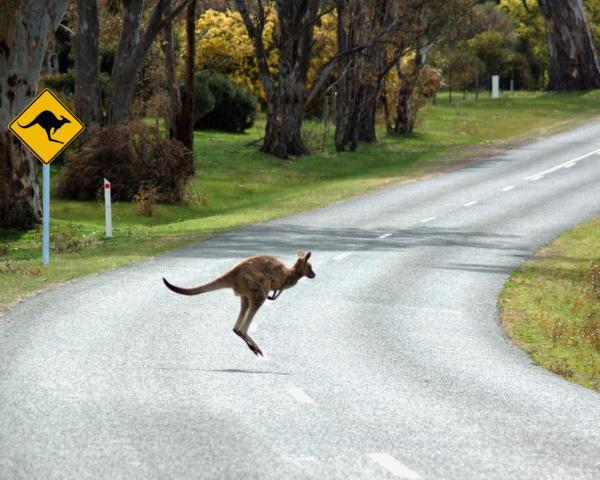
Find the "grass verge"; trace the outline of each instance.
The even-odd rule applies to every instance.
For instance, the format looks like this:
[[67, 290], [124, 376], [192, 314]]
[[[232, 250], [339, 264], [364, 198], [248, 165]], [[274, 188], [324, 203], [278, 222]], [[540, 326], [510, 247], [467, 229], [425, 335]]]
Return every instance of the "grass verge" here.
[[515, 343], [528, 352], [536, 363], [572, 381], [600, 391], [600, 216], [564, 234], [546, 247], [514, 273], [506, 284], [499, 301], [501, 306], [503, 326]]
[[[285, 162], [260, 153], [255, 145], [248, 145], [262, 136], [264, 123], [260, 121], [246, 135], [235, 135], [218, 132], [195, 132], [195, 147], [197, 175], [189, 184], [187, 201], [179, 205], [158, 205], [151, 217], [139, 215], [131, 203], [113, 203], [113, 240], [103, 239], [103, 205], [96, 202], [65, 201], [53, 198], [51, 204], [51, 265], [43, 269], [40, 260], [40, 231], [20, 232], [0, 229], [0, 311], [30, 294], [53, 285], [84, 275], [138, 261], [161, 252], [195, 242], [215, 233], [250, 224], [323, 206], [372, 189], [456, 167], [496, 153], [511, 144], [571, 127], [600, 114], [600, 91], [572, 94], [544, 94], [528, 93], [508, 95], [499, 100], [454, 101], [451, 105], [443, 95], [420, 114], [416, 132], [406, 136], [388, 136], [382, 129], [378, 132], [380, 141], [374, 145], [360, 145], [357, 153], [336, 152], [332, 143], [333, 127], [325, 130], [319, 121], [306, 121], [304, 135], [312, 155]], [[61, 165], [52, 165], [53, 185], [60, 179]]]

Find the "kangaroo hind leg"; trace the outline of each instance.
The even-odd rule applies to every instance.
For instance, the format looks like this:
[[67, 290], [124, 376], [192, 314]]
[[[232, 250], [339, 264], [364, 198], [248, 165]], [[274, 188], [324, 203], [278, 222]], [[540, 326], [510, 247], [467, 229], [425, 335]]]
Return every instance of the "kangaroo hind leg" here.
[[248, 334], [248, 330], [259, 308], [262, 306], [265, 301], [265, 295], [254, 295], [250, 301], [250, 306], [247, 313], [241, 330], [247, 342], [250, 349], [257, 355], [264, 356], [261, 350], [256, 343]]
[[246, 333], [243, 328], [245, 319], [248, 313], [250, 305], [250, 301], [246, 296], [241, 296], [241, 308], [237, 320], [233, 329], [234, 333], [244, 340], [251, 351], [257, 355], [262, 354], [262, 353], [256, 344]]

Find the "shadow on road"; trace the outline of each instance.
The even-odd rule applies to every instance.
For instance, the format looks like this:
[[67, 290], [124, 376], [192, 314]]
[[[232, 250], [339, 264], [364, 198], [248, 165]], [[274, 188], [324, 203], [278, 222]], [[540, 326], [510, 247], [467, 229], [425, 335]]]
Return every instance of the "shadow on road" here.
[[[261, 225], [216, 236], [204, 243], [168, 254], [175, 257], [214, 258], [234, 257], [239, 258], [257, 254], [280, 254], [285, 251], [294, 254], [297, 250], [334, 251], [394, 251], [419, 247], [454, 247], [508, 251], [517, 256], [528, 256], [530, 250], [519, 240], [522, 236], [503, 233], [489, 233], [423, 226], [409, 229], [385, 228], [370, 229], [309, 227], [302, 225]], [[384, 240], [377, 238], [383, 234], [392, 234]]]

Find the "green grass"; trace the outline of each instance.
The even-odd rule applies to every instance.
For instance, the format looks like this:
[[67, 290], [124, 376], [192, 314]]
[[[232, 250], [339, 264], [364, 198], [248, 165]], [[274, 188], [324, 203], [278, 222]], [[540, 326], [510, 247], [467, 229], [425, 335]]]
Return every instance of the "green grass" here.
[[[562, 95], [542, 94], [513, 94], [497, 101], [483, 98], [478, 102], [455, 100], [450, 106], [445, 95], [439, 97], [436, 105], [428, 106], [420, 115], [415, 134], [401, 137], [389, 136], [380, 129], [378, 145], [360, 145], [357, 153], [337, 153], [332, 144], [333, 126], [330, 126], [325, 149], [321, 148], [323, 129], [319, 121], [306, 121], [305, 136], [312, 155], [289, 161], [284, 161], [259, 153], [256, 146], [246, 145], [262, 136], [264, 125], [262, 120], [244, 136], [215, 132], [196, 132], [195, 147], [197, 175], [189, 184], [187, 201], [181, 205], [158, 205], [152, 217], [138, 216], [132, 203], [113, 204], [114, 239], [103, 240], [103, 205], [95, 202], [52, 200], [51, 212], [53, 237], [50, 267], [42, 268], [40, 260], [40, 231], [20, 232], [0, 230], [0, 308], [9, 306], [30, 293], [79, 276], [133, 262], [161, 252], [200, 240], [212, 234], [244, 225], [323, 206], [359, 193], [396, 182], [445, 170], [491, 154], [513, 142], [564, 129], [600, 114], [600, 90], [588, 93]], [[53, 184], [60, 177], [60, 166], [52, 166]]]
[[600, 391], [600, 217], [562, 235], [515, 272], [505, 286], [500, 299], [504, 327], [513, 340], [530, 354], [535, 362], [573, 381]]

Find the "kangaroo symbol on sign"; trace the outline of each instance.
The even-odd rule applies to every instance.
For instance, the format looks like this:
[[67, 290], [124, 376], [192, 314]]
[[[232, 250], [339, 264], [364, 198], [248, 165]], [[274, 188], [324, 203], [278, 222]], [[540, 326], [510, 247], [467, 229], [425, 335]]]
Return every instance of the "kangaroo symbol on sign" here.
[[48, 110], [44, 110], [37, 115], [33, 121], [26, 125], [17, 124], [22, 128], [29, 128], [35, 125], [41, 126], [46, 132], [49, 141], [57, 143], [63, 144], [64, 142], [56, 140], [51, 137], [51, 133], [53, 134], [66, 123], [71, 123], [70, 120], [61, 115], [60, 119], [56, 117], [54, 113]]

